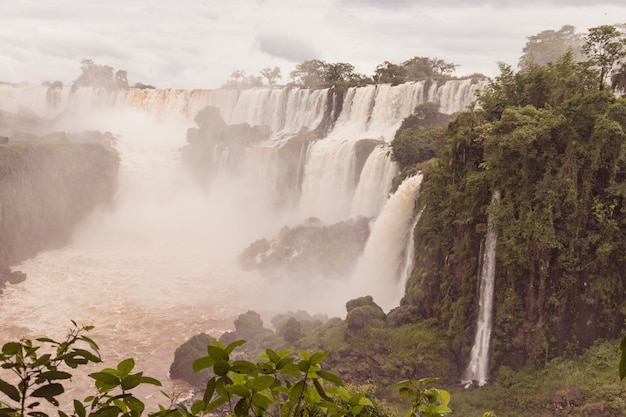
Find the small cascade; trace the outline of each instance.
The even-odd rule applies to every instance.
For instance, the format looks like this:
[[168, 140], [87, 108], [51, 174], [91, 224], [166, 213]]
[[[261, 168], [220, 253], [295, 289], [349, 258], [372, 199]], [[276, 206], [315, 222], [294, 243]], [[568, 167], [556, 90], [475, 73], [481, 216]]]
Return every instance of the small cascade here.
[[[488, 227], [485, 242], [479, 285], [479, 309], [477, 321], [475, 338], [470, 355], [470, 361], [465, 373], [464, 384], [467, 388], [476, 382], [479, 386], [483, 386], [488, 382], [489, 372], [489, 361], [490, 345], [493, 322], [494, 296], [496, 264], [496, 246], [498, 236], [493, 223], [493, 215], [491, 212], [488, 217]], [[495, 190], [492, 199], [492, 205], [499, 204], [501, 197], [500, 191]]]
[[350, 217], [354, 218], [359, 216], [374, 217], [379, 214], [387, 198], [392, 184], [392, 180], [398, 172], [397, 166], [391, 159], [391, 147], [382, 145], [376, 147], [370, 154], [362, 170], [350, 209]]
[[355, 170], [356, 158], [353, 142], [343, 141], [339, 142], [335, 141], [322, 140], [314, 143], [309, 147], [304, 173], [300, 203], [300, 207], [304, 217], [317, 217], [327, 224], [331, 224], [346, 218], [348, 214], [356, 185]]
[[422, 173], [415, 176], [405, 179], [396, 192], [389, 197], [380, 215], [375, 222], [363, 253], [359, 260], [352, 277], [352, 286], [359, 291], [355, 296], [371, 295], [379, 306], [386, 311], [398, 305], [403, 294], [409, 253], [407, 245], [413, 235], [414, 213], [414, 206], [422, 180]]

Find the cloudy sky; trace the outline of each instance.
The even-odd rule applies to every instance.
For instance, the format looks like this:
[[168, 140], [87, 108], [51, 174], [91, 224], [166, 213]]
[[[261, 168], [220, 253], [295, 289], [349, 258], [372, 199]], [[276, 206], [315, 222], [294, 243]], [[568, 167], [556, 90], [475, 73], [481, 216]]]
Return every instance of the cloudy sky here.
[[127, 70], [130, 83], [143, 82], [162, 88], [215, 88], [223, 84], [234, 70], [239, 69], [255, 75], [264, 67], [281, 67], [284, 82], [297, 63], [315, 58], [331, 62], [350, 62], [361, 73], [371, 75], [378, 64], [387, 61], [399, 63], [414, 56], [438, 57], [459, 65], [457, 75], [479, 72], [495, 76], [498, 61], [516, 65], [527, 37], [547, 29], [557, 30], [565, 24], [572, 24], [583, 33], [588, 27], [626, 22], [626, 0], [614, 0], [588, 0], [264, 0], [0, 0], [0, 81], [38, 83], [44, 80], [60, 80], [69, 85], [80, 73], [80, 60], [91, 57], [96, 63]]

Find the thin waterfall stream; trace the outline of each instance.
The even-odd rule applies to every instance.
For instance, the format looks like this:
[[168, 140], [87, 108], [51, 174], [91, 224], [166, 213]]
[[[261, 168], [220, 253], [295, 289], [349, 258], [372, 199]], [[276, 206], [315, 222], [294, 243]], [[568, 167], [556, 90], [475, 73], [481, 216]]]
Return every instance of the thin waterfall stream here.
[[[479, 288], [479, 309], [476, 327], [476, 332], [474, 342], [470, 354], [470, 361], [466, 371], [463, 384], [468, 387], [477, 382], [478, 386], [483, 386], [488, 383], [489, 373], [489, 359], [493, 321], [495, 279], [496, 265], [496, 248], [498, 236], [494, 226], [493, 213], [489, 213], [488, 220], [488, 225], [484, 248], [482, 264], [480, 275]], [[501, 191], [497, 190], [493, 192], [492, 205], [499, 204], [501, 197]]]

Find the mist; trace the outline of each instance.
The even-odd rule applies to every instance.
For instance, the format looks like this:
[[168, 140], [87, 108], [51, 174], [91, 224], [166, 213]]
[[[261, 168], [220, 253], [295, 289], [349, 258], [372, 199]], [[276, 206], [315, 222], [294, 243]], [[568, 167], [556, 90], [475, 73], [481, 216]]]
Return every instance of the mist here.
[[71, 93], [68, 88], [50, 91], [43, 87], [0, 87], [0, 109], [13, 112], [26, 108], [48, 121], [49, 130], [72, 134], [95, 130], [103, 132], [120, 155], [119, 186], [111, 204], [100, 207], [75, 230], [69, 246], [42, 253], [16, 267], [28, 275], [26, 282], [8, 286], [2, 296], [0, 330], [10, 337], [41, 336], [71, 320], [94, 325], [107, 365], [133, 355], [157, 378], [166, 380], [175, 349], [183, 340], [203, 331], [217, 336], [232, 328], [233, 319], [251, 308], [267, 318], [291, 309], [344, 317], [346, 301], [370, 294], [387, 312], [400, 303], [406, 278], [415, 197], [420, 183], [413, 179], [389, 197], [392, 177], [398, 172], [387, 145], [400, 122], [422, 101], [441, 101], [444, 108], [457, 112], [470, 102], [475, 85], [463, 80], [425, 90], [423, 83], [381, 88], [352, 89], [345, 95], [342, 112], [334, 121], [326, 117], [334, 100], [328, 90], [250, 90], [242, 92], [198, 90], [125, 90], [108, 92], [87, 88]]

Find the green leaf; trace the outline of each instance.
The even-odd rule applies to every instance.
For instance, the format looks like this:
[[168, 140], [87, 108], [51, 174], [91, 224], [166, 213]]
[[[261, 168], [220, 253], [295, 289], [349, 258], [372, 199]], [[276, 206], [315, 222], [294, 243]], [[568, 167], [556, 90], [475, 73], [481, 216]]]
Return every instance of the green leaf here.
[[134, 396], [131, 395], [124, 398], [124, 403], [138, 416], [144, 411], [145, 407], [144, 403]]
[[236, 348], [245, 344], [246, 342], [246, 340], [238, 340], [229, 344], [225, 349], [229, 354], [233, 352], [235, 348]]
[[309, 361], [307, 360], [301, 360], [297, 365], [298, 370], [302, 372], [308, 372], [309, 369], [311, 365]]
[[95, 341], [94, 341], [90, 338], [86, 336], [82, 336], [79, 338], [87, 343], [88, 343], [93, 350], [98, 351], [99, 349], [99, 347]]
[[350, 406], [353, 406], [358, 405], [363, 396], [362, 394], [356, 394], [350, 398], [348, 402]]
[[439, 389], [438, 392], [439, 395], [438, 395], [440, 403], [444, 405], [448, 405], [451, 398], [451, 396], [449, 392], [445, 390], [441, 389]]
[[0, 380], [0, 391], [1, 391], [11, 399], [14, 401], [19, 402], [21, 398], [18, 389], [12, 385], [1, 379]]
[[363, 397], [359, 400], [358, 404], [364, 406], [368, 406], [373, 407], [373, 404], [371, 400], [365, 397]]
[[224, 360], [218, 360], [215, 364], [213, 368], [215, 374], [219, 376], [226, 376], [229, 370], [230, 370], [230, 363]]
[[250, 397], [251, 393], [249, 389], [242, 385], [226, 385], [225, 387], [226, 391], [232, 394], [236, 395], [240, 397]]
[[45, 337], [40, 337], [42, 338], [38, 338], [35, 340], [44, 343], [51, 343], [57, 345], [59, 344], [55, 340]]
[[276, 364], [276, 369], [279, 370], [280, 370], [287, 366], [292, 364], [294, 361], [294, 359], [292, 358], [281, 358]]
[[84, 417], [86, 416], [86, 412], [85, 408], [81, 402], [77, 400], [75, 400], [73, 401], [74, 407], [74, 411], [78, 417]]
[[265, 352], [269, 360], [273, 362], [273, 363], [277, 363], [280, 359], [280, 358], [276, 352], [270, 349], [266, 349], [266, 351]]
[[135, 361], [131, 357], [120, 362], [117, 366], [117, 370], [119, 378], [123, 378], [129, 375], [130, 373], [133, 369], [135, 365]]
[[321, 385], [318, 379], [313, 379], [313, 384], [321, 398], [328, 401], [332, 401], [333, 400], [329, 397], [328, 396]]
[[118, 416], [120, 411], [118, 407], [114, 406], [106, 406], [104, 407], [99, 409], [95, 412], [90, 414], [90, 417], [116, 417]]
[[274, 374], [275, 370], [274, 365], [272, 362], [265, 362], [257, 365], [257, 368], [260, 373], [265, 374]]
[[300, 376], [300, 371], [297, 365], [296, 365], [292, 363], [288, 365], [285, 365], [281, 370], [280, 368], [280, 373], [285, 375], [289, 375], [295, 378], [299, 378]]
[[447, 414], [452, 412], [452, 410], [446, 405], [440, 404], [435, 407], [435, 413], [443, 414]]
[[221, 397], [219, 398], [218, 398], [214, 401], [208, 404], [206, 408], [203, 410], [205, 414], [212, 413], [210, 412], [214, 411], [226, 403], [226, 399], [222, 397]]
[[202, 357], [195, 360], [192, 365], [192, 368], [194, 372], [198, 372], [204, 369], [210, 368], [211, 367], [215, 364], [215, 360], [213, 358], [206, 356], [207, 357]]
[[239, 361], [234, 361], [230, 369], [234, 372], [242, 374], [249, 374], [249, 375], [253, 374], [257, 372], [257, 366], [253, 363], [248, 361], [238, 360]]
[[113, 402], [117, 408], [123, 412], [124, 413], [128, 412], [128, 408], [124, 402], [119, 399], [114, 399]]
[[219, 360], [225, 361], [225, 362], [229, 361], [229, 353], [224, 349], [216, 346], [208, 345], [207, 348], [208, 354], [211, 358], [217, 362]]
[[329, 354], [328, 350], [327, 352], [317, 352], [311, 355], [309, 361], [312, 365], [317, 364], [318, 364], [324, 360]]
[[262, 410], [266, 411], [270, 406], [272, 404], [273, 400], [264, 395], [260, 393], [255, 393], [252, 397], [252, 401], [253, 405], [254, 405]]
[[118, 386], [121, 382], [118, 377], [109, 373], [105, 372], [97, 372], [89, 374], [89, 376], [99, 382], [101, 382], [108, 385], [114, 386]]
[[28, 412], [27, 415], [33, 417], [48, 417], [50, 416], [46, 413], [38, 411], [31, 411], [33, 412]]
[[123, 378], [121, 381], [120, 385], [123, 390], [130, 390], [138, 386], [141, 382], [141, 374], [132, 374], [134, 375], [129, 375]]
[[50, 381], [53, 380], [66, 379], [70, 379], [72, 376], [72, 374], [66, 372], [60, 371], [55, 371], [49, 371], [43, 372], [39, 375], [37, 379], [40, 380], [46, 380]]
[[308, 386], [307, 386], [305, 381], [301, 380], [290, 388], [289, 393], [289, 397], [291, 401], [295, 401], [302, 396], [306, 394]]
[[49, 365], [50, 357], [51, 359], [51, 354], [44, 354], [36, 360], [33, 364], [35, 367], [44, 365]]
[[234, 410], [235, 412], [235, 416], [240, 417], [248, 416], [248, 412], [249, 404], [250, 404], [247, 398], [241, 398], [237, 403], [235, 406]]
[[207, 404], [209, 404], [213, 396], [214, 392], [215, 392], [216, 382], [215, 378], [211, 378], [207, 383], [207, 386], [204, 393], [203, 397], [203, 401]]
[[149, 384], [157, 386], [162, 386], [162, 384], [158, 379], [150, 377], [142, 376], [140, 378], [140, 383], [143, 384]]
[[360, 414], [363, 408], [363, 405], [358, 404], [351, 407], [351, 414], [355, 416]]
[[319, 370], [318, 372], [317, 370], [317, 375], [322, 378], [338, 386], [344, 386], [344, 383], [341, 378], [337, 375], [327, 371]]
[[22, 346], [20, 343], [14, 342], [10, 342], [3, 345], [2, 349], [2, 353], [6, 355], [11, 355], [11, 356], [16, 354], [22, 350]]
[[272, 386], [275, 381], [275, 377], [268, 375], [262, 375], [249, 381], [248, 385], [251, 390], [255, 392], [261, 391], [266, 389]]
[[49, 400], [53, 397], [61, 394], [65, 391], [62, 385], [58, 383], [52, 383], [50, 384], [44, 385], [40, 387], [33, 391], [30, 395], [33, 397], [41, 398], [45, 398]]
[[194, 402], [191, 407], [191, 413], [195, 415], [198, 415], [206, 406], [205, 402], [201, 400], [197, 400], [199, 401]]

